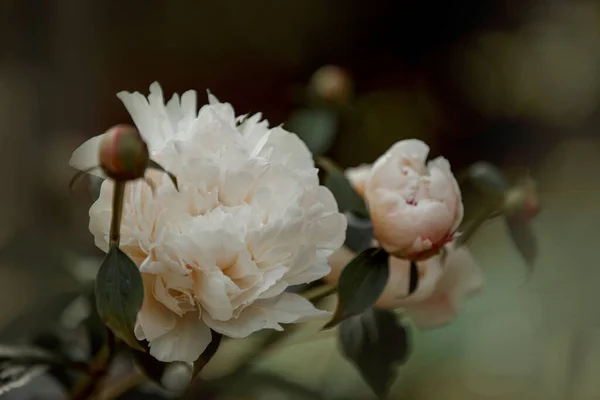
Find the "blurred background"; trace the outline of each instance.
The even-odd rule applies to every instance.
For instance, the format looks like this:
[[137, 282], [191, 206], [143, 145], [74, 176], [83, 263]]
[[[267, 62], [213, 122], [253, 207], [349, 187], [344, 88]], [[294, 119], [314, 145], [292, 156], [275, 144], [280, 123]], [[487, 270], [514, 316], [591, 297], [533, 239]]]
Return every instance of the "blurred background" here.
[[[88, 1], [0, 0], [0, 177], [3, 183], [0, 198], [0, 336], [5, 342], [23, 341], [57, 320], [51, 304], [68, 304], [80, 280], [93, 275], [100, 256], [87, 229], [87, 211], [93, 199], [86, 185], [69, 194], [67, 185], [74, 172], [67, 165], [71, 153], [80, 143], [115, 124], [131, 120], [115, 94], [121, 90], [148, 92], [149, 83], [159, 80], [167, 96], [190, 89], [203, 93], [207, 88], [222, 101], [230, 102], [238, 114], [261, 112], [273, 124], [302, 132], [321, 132], [314, 146], [344, 167], [373, 161], [395, 141], [416, 136], [430, 144], [433, 156], [443, 154], [457, 171], [480, 159], [494, 163], [507, 171], [527, 169], [538, 182], [544, 210], [534, 223], [540, 249], [532, 277], [527, 279], [524, 264], [508, 240], [502, 223], [485, 225], [471, 247], [486, 276], [486, 286], [450, 327], [416, 334], [416, 351], [393, 388], [392, 399], [587, 399], [600, 399], [600, 347], [598, 301], [600, 273], [596, 251], [600, 221], [600, 111], [600, 2], [591, 0], [458, 0], [454, 1], [354, 0]], [[331, 332], [292, 342], [260, 364], [260, 368], [283, 376], [328, 398], [369, 399], [372, 395], [353, 368], [341, 358]], [[242, 341], [216, 358], [208, 373], [216, 374], [246, 345]]]

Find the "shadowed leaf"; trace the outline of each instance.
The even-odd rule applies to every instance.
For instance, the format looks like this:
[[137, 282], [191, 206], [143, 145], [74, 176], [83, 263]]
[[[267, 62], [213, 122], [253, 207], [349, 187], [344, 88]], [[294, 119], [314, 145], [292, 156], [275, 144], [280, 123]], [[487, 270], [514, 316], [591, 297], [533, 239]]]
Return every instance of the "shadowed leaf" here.
[[111, 246], [98, 272], [95, 291], [96, 305], [101, 319], [114, 333], [118, 337], [134, 348], [144, 351], [134, 335], [134, 326], [139, 309], [141, 308], [144, 294], [143, 289], [143, 282], [139, 270], [132, 260], [116, 246]]
[[538, 249], [537, 240], [529, 224], [519, 222], [507, 217], [506, 220], [511, 239], [530, 268], [532, 268], [537, 257]]
[[485, 162], [478, 162], [471, 165], [464, 173], [460, 175], [460, 179], [463, 183], [466, 179], [477, 188], [483, 192], [495, 196], [493, 197], [504, 198], [504, 193], [508, 190], [509, 186], [501, 170], [492, 164]]
[[416, 263], [417, 262], [411, 261], [410, 266], [409, 282], [409, 286], [408, 295], [412, 294], [417, 288], [418, 286], [419, 278], [418, 267]]
[[316, 155], [323, 154], [330, 148], [334, 141], [336, 136], [337, 124], [335, 112], [331, 110], [319, 108], [320, 109], [304, 109], [296, 111], [291, 115], [286, 125], [286, 129], [297, 134], [305, 143], [311, 152]]
[[149, 160], [148, 168], [154, 169], [158, 170], [167, 174], [171, 180], [177, 191], [179, 191], [178, 182], [177, 177], [172, 173], [168, 171], [155, 161], [153, 160]]
[[389, 256], [384, 250], [377, 248], [370, 248], [362, 252], [347, 265], [343, 270], [338, 283], [338, 303], [333, 318], [324, 328], [329, 328], [335, 325], [344, 319], [354, 315], [358, 315], [375, 304], [383, 291], [387, 282], [389, 274], [388, 260]]
[[392, 311], [376, 309], [371, 309], [358, 316], [354, 316], [341, 322], [339, 328], [339, 338], [342, 351], [345, 356], [354, 363], [364, 380], [368, 384], [378, 397], [383, 398], [387, 393], [391, 384], [396, 376], [398, 366], [406, 362], [409, 354], [409, 343], [407, 331]]
[[362, 218], [369, 218], [369, 214], [366, 206], [362, 198], [354, 189], [351, 184], [347, 179], [342, 170], [329, 159], [322, 157], [317, 157], [317, 165], [324, 170], [327, 174], [323, 184], [329, 188], [337, 201], [340, 212], [351, 212]]
[[360, 252], [370, 247], [373, 241], [373, 226], [370, 219], [358, 216], [351, 212], [346, 212], [347, 222], [348, 222], [346, 234], [345, 246], [355, 252]]

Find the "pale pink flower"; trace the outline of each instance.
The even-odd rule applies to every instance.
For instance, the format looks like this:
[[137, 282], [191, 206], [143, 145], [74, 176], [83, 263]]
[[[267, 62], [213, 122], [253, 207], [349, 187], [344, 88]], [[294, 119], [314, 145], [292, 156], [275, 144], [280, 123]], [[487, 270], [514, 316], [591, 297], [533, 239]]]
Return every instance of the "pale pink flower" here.
[[398, 142], [376, 161], [368, 174], [366, 166], [348, 170], [347, 175], [359, 193], [363, 192], [373, 223], [375, 238], [386, 251], [397, 257], [415, 260], [423, 259], [436, 254], [443, 245], [451, 241], [463, 218], [463, 208], [460, 190], [446, 159], [439, 157], [426, 163], [429, 147], [420, 140], [411, 139]]

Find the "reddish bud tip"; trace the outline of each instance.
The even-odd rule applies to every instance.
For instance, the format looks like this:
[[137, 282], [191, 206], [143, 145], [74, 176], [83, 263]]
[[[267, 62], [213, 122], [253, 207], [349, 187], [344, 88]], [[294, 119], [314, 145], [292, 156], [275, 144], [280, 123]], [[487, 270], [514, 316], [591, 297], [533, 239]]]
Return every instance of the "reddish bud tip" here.
[[100, 166], [107, 176], [115, 180], [124, 181], [139, 179], [143, 177], [149, 162], [149, 154], [147, 146], [140, 134], [133, 126], [123, 124], [112, 127], [103, 137], [99, 147], [99, 160]]
[[512, 188], [507, 193], [505, 199], [504, 212], [514, 220], [525, 223], [537, 216], [541, 209], [540, 203], [536, 191], [532, 185], [524, 185]]

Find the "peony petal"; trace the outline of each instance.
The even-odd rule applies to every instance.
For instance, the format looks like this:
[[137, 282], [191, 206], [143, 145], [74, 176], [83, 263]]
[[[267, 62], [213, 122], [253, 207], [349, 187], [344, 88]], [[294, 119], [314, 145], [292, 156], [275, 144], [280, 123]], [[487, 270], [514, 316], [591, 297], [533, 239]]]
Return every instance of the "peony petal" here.
[[327, 318], [332, 313], [316, 309], [309, 301], [298, 295], [289, 293], [283, 293], [279, 296], [271, 299], [258, 300], [245, 310], [238, 318], [227, 322], [223, 322], [214, 320], [205, 314], [203, 317], [208, 326], [218, 332], [230, 337], [237, 338], [243, 338], [248, 336], [254, 332], [264, 329], [268, 329], [283, 330], [279, 323], [293, 323], [304, 322], [315, 319]]
[[176, 321], [176, 316], [172, 311], [168, 309], [154, 297], [153, 290], [156, 277], [152, 275], [142, 274], [144, 285], [144, 299], [142, 307], [138, 315], [136, 326], [139, 326], [140, 329], [136, 329], [136, 337], [140, 340], [146, 340], [151, 341], [169, 332], [175, 327]]
[[483, 284], [483, 274], [467, 249], [463, 247], [456, 249], [447, 246], [448, 252], [443, 274], [436, 286], [434, 293], [423, 302], [406, 308], [417, 327], [428, 328], [444, 325], [452, 321], [459, 311], [461, 305], [465, 298], [478, 292]]
[[394, 309], [408, 307], [413, 304], [417, 304], [423, 301], [432, 295], [442, 275], [442, 269], [439, 262], [441, 258], [437, 257], [418, 263], [420, 277], [417, 288], [411, 295], [408, 295], [410, 280], [410, 261], [390, 256], [389, 263], [389, 277], [385, 289], [376, 304], [377, 307], [389, 309]]
[[201, 318], [198, 318], [198, 314], [194, 312], [188, 312], [182, 317], [178, 317], [174, 328], [167, 333], [149, 342], [150, 350], [150, 354], [160, 361], [165, 362], [181, 361], [186, 362], [195, 362], [206, 348], [212, 339], [211, 331]]
[[372, 164], [362, 164], [356, 167], [346, 169], [344, 173], [349, 182], [350, 182], [356, 191], [364, 198], [366, 183], [367, 181], [372, 169]]
[[[81, 171], [88, 170], [94, 167], [99, 167], [99, 146], [102, 139], [106, 134], [106, 133], [96, 136], [88, 140], [78, 147], [73, 153], [69, 162], [70, 166]], [[89, 173], [102, 178], [106, 178], [106, 176], [100, 168], [97, 168]]]
[[229, 320], [233, 314], [233, 308], [226, 289], [226, 284], [221, 271], [204, 274], [200, 272], [196, 272], [195, 291], [195, 295], [207, 312], [214, 318], [221, 321]]

